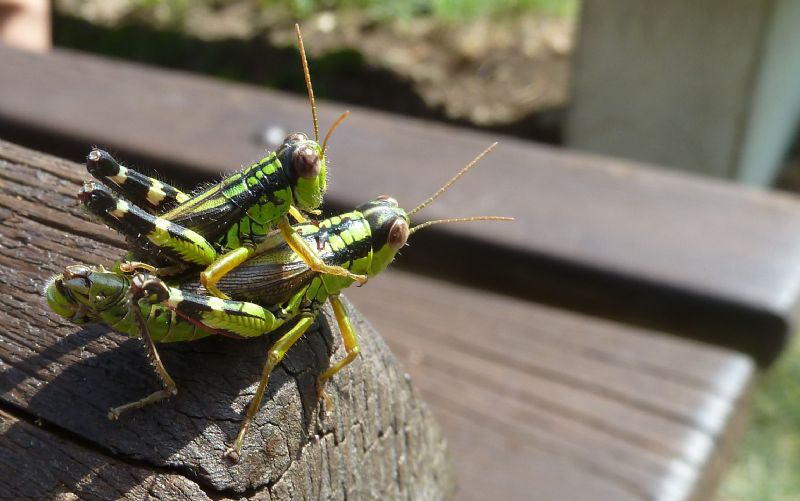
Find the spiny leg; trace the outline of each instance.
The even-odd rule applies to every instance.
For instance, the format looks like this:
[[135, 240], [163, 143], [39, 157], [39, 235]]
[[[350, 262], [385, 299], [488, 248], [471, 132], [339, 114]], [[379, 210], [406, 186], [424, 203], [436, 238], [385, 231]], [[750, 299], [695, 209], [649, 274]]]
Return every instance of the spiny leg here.
[[[137, 274], [132, 278], [131, 290], [128, 307], [138, 327], [147, 350], [147, 356], [157, 375], [161, 381], [164, 388], [138, 400], [110, 409], [108, 416], [109, 420], [117, 420], [122, 413], [132, 409], [141, 408], [177, 394], [177, 387], [164, 366], [157, 351], [146, 324], [146, 320], [141, 311], [142, 306], [151, 306], [168, 297], [169, 292], [161, 281], [152, 282], [148, 280], [147, 275]], [[157, 287], [150, 286], [153, 282]]]
[[293, 344], [301, 337], [314, 321], [315, 314], [306, 314], [285, 334], [275, 342], [268, 352], [266, 362], [263, 368], [261, 378], [255, 394], [249, 405], [248, 409], [232, 447], [227, 448], [223, 455], [234, 461], [239, 459], [246, 432], [250, 423], [259, 409], [263, 395], [268, 384], [270, 375], [273, 369], [279, 364]]
[[127, 168], [120, 164], [106, 151], [95, 148], [87, 155], [86, 166], [88, 171], [91, 175], [111, 189], [127, 198], [137, 205], [150, 208], [154, 211], [159, 212], [165, 208], [184, 202], [189, 199], [189, 195], [174, 187], [158, 180], [144, 175], [132, 169]]
[[284, 217], [277, 226], [287, 243], [296, 254], [314, 271], [327, 274], [346, 277], [362, 284], [367, 283], [367, 276], [355, 274], [340, 266], [327, 265], [320, 257], [316, 251], [310, 247], [308, 243], [296, 232], [289, 223], [288, 218]]
[[333, 406], [332, 401], [326, 393], [324, 389], [325, 382], [352, 362], [360, 354], [360, 349], [355, 331], [353, 327], [346, 309], [339, 296], [330, 296], [330, 302], [332, 306], [337, 323], [342, 336], [346, 352], [346, 356], [341, 360], [329, 368], [318, 377], [317, 384], [318, 397], [323, 399], [326, 412], [329, 412]]

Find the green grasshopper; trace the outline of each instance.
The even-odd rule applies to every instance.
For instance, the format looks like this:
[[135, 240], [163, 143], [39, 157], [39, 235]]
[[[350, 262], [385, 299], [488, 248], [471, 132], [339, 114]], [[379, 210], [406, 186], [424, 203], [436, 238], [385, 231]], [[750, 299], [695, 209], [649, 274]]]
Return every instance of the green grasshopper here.
[[[135, 251], [133, 256], [143, 256], [153, 267], [166, 265], [158, 271], [160, 275], [175, 273], [197, 265], [205, 267], [200, 277], [208, 292], [219, 297], [225, 297], [215, 284], [227, 273], [246, 260], [253, 252], [255, 246], [268, 232], [277, 227], [290, 246], [313, 271], [346, 277], [364, 283], [367, 277], [351, 273], [342, 267], [327, 265], [293, 229], [286, 214], [292, 213], [296, 220], [305, 220], [298, 210], [314, 211], [321, 203], [327, 184], [327, 164], [325, 153], [329, 136], [348, 114], [344, 114], [333, 124], [320, 147], [318, 121], [308, 67], [299, 27], [295, 25], [313, 118], [315, 140], [311, 141], [302, 133], [289, 134], [279, 149], [239, 172], [223, 179], [220, 183], [191, 196], [173, 187], [120, 165], [106, 152], [95, 148], [87, 157], [87, 170], [104, 185], [87, 182], [77, 197], [91, 211], [107, 224], [127, 236]], [[175, 206], [158, 216], [159, 210], [171, 205]], [[129, 197], [131, 201], [121, 198], [117, 194]]]
[[[214, 334], [248, 338], [264, 335], [295, 319], [296, 323], [271, 346], [259, 384], [233, 445], [224, 454], [235, 461], [239, 458], [248, 426], [259, 408], [270, 374], [291, 347], [311, 325], [325, 302], [329, 300], [343, 338], [346, 356], [318, 376], [319, 395], [330, 403], [324, 392], [324, 383], [356, 358], [359, 353], [358, 339], [338, 294], [354, 282], [351, 278], [315, 272], [276, 232], [266, 238], [249, 258], [219, 282], [220, 287], [237, 300], [225, 300], [203, 294], [198, 284], [186, 283], [171, 287], [161, 279], [147, 273], [114, 271], [73, 265], [51, 281], [45, 294], [53, 311], [77, 323], [102, 322], [126, 334], [144, 339], [150, 359], [163, 384], [163, 389], [136, 401], [111, 409], [109, 417], [115, 420], [123, 411], [144, 406], [175, 395], [178, 389], [161, 362], [154, 342], [187, 341]], [[410, 227], [410, 217], [428, 205], [492, 149], [492, 145], [457, 174], [432, 196], [408, 213], [391, 197], [383, 196], [360, 206], [356, 210], [323, 220], [316, 224], [307, 223], [295, 224], [294, 229], [310, 245], [315, 245], [326, 262], [342, 266], [355, 273], [373, 276], [382, 272], [416, 230], [435, 224], [483, 220], [511, 220], [511, 218], [489, 216], [436, 220]]]

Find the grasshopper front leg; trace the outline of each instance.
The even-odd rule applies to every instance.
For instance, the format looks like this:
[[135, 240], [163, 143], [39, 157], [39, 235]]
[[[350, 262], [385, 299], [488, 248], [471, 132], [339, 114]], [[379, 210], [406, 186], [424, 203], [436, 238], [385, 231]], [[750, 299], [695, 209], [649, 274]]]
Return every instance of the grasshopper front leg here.
[[[283, 238], [292, 250], [315, 272], [345, 277], [353, 280], [361, 284], [366, 283], [368, 276], [355, 274], [343, 267], [326, 264], [319, 255], [298, 233], [291, 225], [288, 218], [284, 216], [277, 225]], [[223, 255], [205, 269], [201, 274], [201, 282], [210, 294], [223, 299], [229, 298], [217, 288], [217, 284], [225, 275], [246, 261], [255, 253], [261, 253], [274, 246], [274, 240], [267, 238], [256, 248], [246, 245], [242, 246]]]
[[155, 392], [141, 399], [110, 409], [108, 417], [112, 421], [117, 420], [122, 413], [132, 409], [141, 408], [168, 398], [177, 394], [177, 387], [173, 380], [162, 363], [154, 342], [150, 335], [146, 320], [142, 313], [141, 308], [145, 306], [151, 306], [165, 300], [169, 295], [169, 291], [161, 281], [149, 280], [147, 275], [137, 273], [132, 279], [128, 303], [129, 311], [138, 327], [147, 350], [147, 356], [156, 373], [163, 385], [163, 389]]
[[262, 371], [262, 375], [254, 396], [250, 403], [235, 440], [232, 446], [226, 449], [223, 455], [235, 462], [239, 460], [246, 433], [250, 423], [259, 409], [264, 393], [269, 381], [269, 376], [276, 366], [280, 363], [294, 343], [299, 339], [312, 324], [317, 312], [309, 312], [303, 314], [297, 323], [289, 331], [276, 341], [267, 354], [267, 359]]
[[314, 271], [321, 273], [345, 277], [362, 284], [366, 284], [368, 277], [365, 275], [355, 274], [343, 267], [330, 265], [326, 264], [319, 255], [317, 251], [310, 246], [297, 232], [291, 225], [287, 217], [285, 217], [279, 222], [278, 227], [287, 243], [296, 254]]

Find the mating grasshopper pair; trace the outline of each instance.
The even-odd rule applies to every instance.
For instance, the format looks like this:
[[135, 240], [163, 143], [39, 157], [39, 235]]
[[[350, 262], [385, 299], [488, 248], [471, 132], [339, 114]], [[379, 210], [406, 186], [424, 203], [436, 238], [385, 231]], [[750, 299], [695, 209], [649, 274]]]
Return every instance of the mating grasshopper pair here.
[[[109, 188], [90, 183], [79, 195], [88, 208], [106, 222], [128, 236], [137, 263], [124, 263], [107, 272], [103, 267], [71, 266], [51, 281], [46, 292], [51, 309], [76, 323], [101, 322], [129, 335], [142, 338], [164, 389], [111, 410], [108, 417], [115, 419], [126, 410], [142, 407], [174, 395], [178, 389], [161, 362], [154, 343], [192, 340], [215, 334], [246, 338], [264, 335], [295, 319], [296, 323], [269, 349], [260, 382], [234, 443], [224, 454], [236, 461], [240, 455], [248, 425], [258, 410], [271, 372], [312, 323], [322, 305], [330, 300], [344, 343], [347, 355], [318, 376], [321, 397], [325, 382], [357, 357], [359, 350], [356, 335], [338, 294], [347, 287], [382, 272], [414, 231], [434, 223], [509, 218], [481, 217], [433, 221], [410, 227], [410, 217], [430, 203], [492, 148], [485, 151], [427, 200], [408, 213], [391, 197], [380, 197], [347, 213], [310, 224], [299, 214], [297, 224], [290, 225], [287, 216], [293, 204], [304, 210], [315, 210], [325, 189], [325, 141], [322, 147], [298, 134], [290, 135], [278, 151], [214, 187], [191, 196], [120, 166], [108, 155], [98, 151], [91, 152], [87, 164], [91, 172]], [[156, 213], [168, 200], [177, 206], [158, 217], [120, 198], [120, 194]], [[303, 194], [300, 179], [309, 180]], [[307, 83], [309, 73], [303, 57]]]

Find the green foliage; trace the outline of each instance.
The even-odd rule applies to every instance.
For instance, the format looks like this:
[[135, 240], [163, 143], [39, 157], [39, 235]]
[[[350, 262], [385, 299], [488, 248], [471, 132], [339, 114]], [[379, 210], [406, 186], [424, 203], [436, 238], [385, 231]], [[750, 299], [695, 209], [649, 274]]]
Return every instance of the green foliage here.
[[466, 20], [484, 17], [501, 17], [514, 15], [524, 12], [531, 12], [550, 15], [563, 16], [573, 15], [577, 10], [578, 0], [407, 0], [403, 1], [383, 0], [260, 0], [264, 6], [272, 6], [282, 3], [298, 18], [303, 18], [324, 10], [344, 10], [353, 9], [366, 11], [371, 17], [380, 20], [401, 18], [405, 19], [429, 15], [446, 20]]
[[751, 419], [745, 439], [737, 451], [736, 460], [724, 479], [717, 496], [718, 500], [751, 500], [755, 499], [772, 501], [800, 499], [800, 417], [800, 342], [795, 341], [778, 364], [761, 377], [755, 389]]
[[500, 17], [514, 15], [524, 12], [532, 12], [544, 14], [563, 16], [572, 15], [577, 9], [577, 0], [453, 0], [431, 0], [433, 14], [437, 17], [445, 19], [456, 20], [472, 19], [482, 17]]

